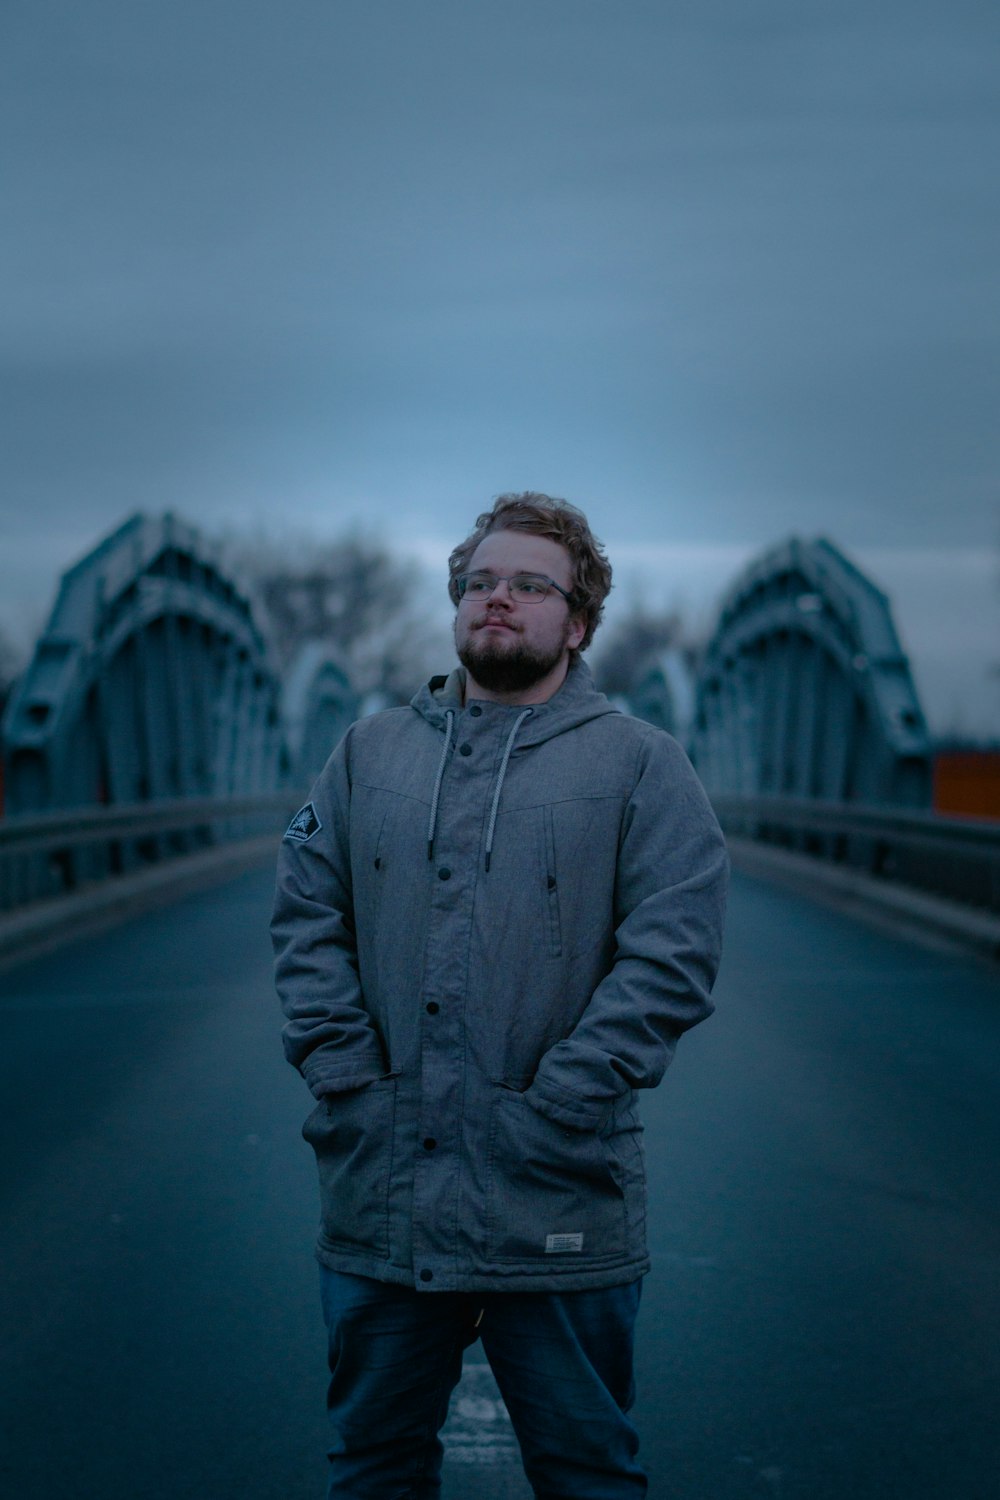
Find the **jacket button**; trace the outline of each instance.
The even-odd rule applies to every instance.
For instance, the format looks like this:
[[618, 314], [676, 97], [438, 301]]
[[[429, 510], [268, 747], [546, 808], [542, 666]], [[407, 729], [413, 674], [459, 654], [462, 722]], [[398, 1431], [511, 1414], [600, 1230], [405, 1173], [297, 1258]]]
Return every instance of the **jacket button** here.
[[473, 704], [470, 709], [470, 715], [477, 718], [481, 716], [483, 711], [480, 705], [476, 704]]
[[460, 747], [460, 755], [467, 756], [472, 753], [472, 746], [469, 742], [465, 742]]
[[437, 1145], [436, 1139], [431, 1137], [424, 1138], [423, 1145], [424, 1149], [429, 1152], [434, 1150]]
[[433, 1015], [438, 1014], [440, 1007], [439, 1003], [434, 1001], [426, 1003], [426, 1010], [428, 1014]]
[[433, 1280], [433, 1272], [430, 1270], [425, 1268], [420, 1271], [419, 1276], [421, 1281], [426, 1283]]
[[451, 876], [451, 870], [447, 867], [441, 867], [438, 872], [439, 878], [444, 881], [448, 880]]

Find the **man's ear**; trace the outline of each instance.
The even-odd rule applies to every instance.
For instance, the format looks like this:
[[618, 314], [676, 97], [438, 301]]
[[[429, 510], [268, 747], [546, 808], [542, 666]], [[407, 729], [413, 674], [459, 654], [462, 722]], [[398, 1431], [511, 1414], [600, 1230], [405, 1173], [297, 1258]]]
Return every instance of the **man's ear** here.
[[585, 617], [581, 614], [577, 614], [570, 617], [568, 628], [567, 645], [570, 650], [576, 650], [586, 633], [587, 623]]

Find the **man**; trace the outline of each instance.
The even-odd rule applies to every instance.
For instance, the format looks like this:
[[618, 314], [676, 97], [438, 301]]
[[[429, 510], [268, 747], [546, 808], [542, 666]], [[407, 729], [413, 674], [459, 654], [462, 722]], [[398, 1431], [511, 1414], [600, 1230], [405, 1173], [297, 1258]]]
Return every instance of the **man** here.
[[720, 829], [685, 755], [667, 734], [615, 710], [595, 689], [580, 654], [593, 638], [612, 571], [581, 512], [565, 502], [534, 493], [501, 496], [449, 559], [459, 669], [421, 688], [410, 704], [355, 723], [337, 748], [282, 843], [274, 931], [287, 1054], [319, 1101], [303, 1130], [317, 1154], [323, 1211], [318, 1250], [330, 1350], [331, 1495], [390, 1500], [439, 1494], [442, 1449], [438, 1437], [466, 1345], [480, 1337], [511, 1417], [534, 1494], [547, 1500], [635, 1500], [647, 1490], [631, 1422], [633, 1328], [646, 1257], [644, 1164], [635, 1091], [658, 1084], [681, 1032], [707, 1016], [720, 947], [727, 862]]

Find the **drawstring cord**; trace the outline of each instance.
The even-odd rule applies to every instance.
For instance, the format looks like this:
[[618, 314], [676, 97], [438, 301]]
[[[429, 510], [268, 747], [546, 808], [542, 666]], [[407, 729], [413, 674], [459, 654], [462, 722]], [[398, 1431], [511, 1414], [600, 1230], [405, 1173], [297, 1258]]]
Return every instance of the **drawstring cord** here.
[[[491, 808], [486, 840], [485, 861], [485, 870], [489, 872], [495, 827], [502, 788], [515, 739], [522, 724], [532, 713], [533, 709], [528, 707], [519, 715], [508, 737], [499, 769]], [[428, 860], [432, 859], [440, 792], [453, 732], [455, 717], [454, 710], [445, 710], [446, 724], [445, 739], [433, 790], [428, 833]]]
[[501, 792], [508, 764], [516, 736], [524, 720], [534, 711], [529, 707], [518, 717], [508, 738], [499, 770], [491, 809], [486, 841], [485, 860], [485, 871], [489, 872], [494, 833]]
[[445, 741], [437, 772], [436, 778], [433, 790], [428, 833], [428, 860], [432, 859], [437, 815], [441, 787], [451, 741], [455, 717], [454, 710], [445, 710], [446, 722]]

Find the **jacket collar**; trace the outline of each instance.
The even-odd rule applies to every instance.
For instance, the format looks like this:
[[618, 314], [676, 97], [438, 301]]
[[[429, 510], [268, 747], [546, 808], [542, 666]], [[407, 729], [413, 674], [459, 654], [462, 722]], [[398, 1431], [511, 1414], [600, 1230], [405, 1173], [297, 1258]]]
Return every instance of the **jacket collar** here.
[[[533, 711], [518, 736], [518, 749], [540, 743], [595, 718], [619, 711], [595, 688], [589, 666], [577, 653], [573, 653], [566, 678], [552, 698], [543, 703], [531, 705]], [[418, 690], [411, 701], [412, 708], [438, 729], [445, 731], [447, 713], [456, 715], [463, 710], [466, 675], [464, 667], [458, 667], [446, 676], [436, 676]], [[514, 720], [523, 714], [525, 705], [507, 705], [484, 701], [483, 706], [493, 714]]]

